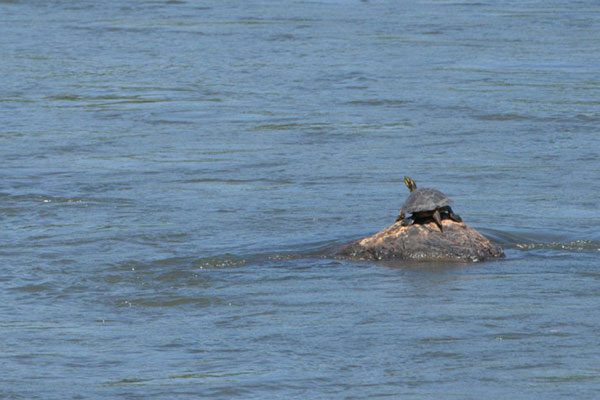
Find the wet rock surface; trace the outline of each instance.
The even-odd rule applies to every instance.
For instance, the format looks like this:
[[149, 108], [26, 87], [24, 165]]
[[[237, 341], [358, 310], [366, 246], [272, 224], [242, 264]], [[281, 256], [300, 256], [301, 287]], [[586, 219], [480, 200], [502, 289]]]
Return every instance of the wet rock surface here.
[[492, 242], [473, 228], [462, 222], [457, 222], [447, 219], [442, 221], [443, 233], [433, 221], [409, 226], [403, 226], [398, 222], [371, 236], [353, 242], [341, 248], [337, 253], [338, 257], [362, 260], [411, 260], [434, 261], [482, 261], [487, 259], [504, 257], [504, 252], [500, 246]]

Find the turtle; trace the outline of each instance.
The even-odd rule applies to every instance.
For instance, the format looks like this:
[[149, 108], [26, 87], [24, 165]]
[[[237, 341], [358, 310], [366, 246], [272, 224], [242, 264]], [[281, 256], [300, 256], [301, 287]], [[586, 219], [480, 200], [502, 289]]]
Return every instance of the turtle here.
[[[458, 222], [462, 222], [462, 218], [458, 215], [454, 213], [450, 206], [452, 200], [440, 191], [432, 188], [423, 188], [417, 189], [416, 183], [410, 178], [405, 175], [404, 181], [411, 193], [405, 202], [396, 221], [401, 221], [402, 226], [410, 226], [418, 220], [424, 220], [432, 218], [443, 233], [443, 228], [441, 223], [442, 217], [446, 217]], [[405, 217], [407, 212], [412, 214], [409, 218]]]

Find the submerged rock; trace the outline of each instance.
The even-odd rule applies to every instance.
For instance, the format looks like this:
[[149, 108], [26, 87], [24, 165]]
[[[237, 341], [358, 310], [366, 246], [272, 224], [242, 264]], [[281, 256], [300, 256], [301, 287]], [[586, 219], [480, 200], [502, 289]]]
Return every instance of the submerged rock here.
[[412, 260], [435, 261], [482, 261], [487, 259], [504, 257], [504, 252], [500, 246], [492, 242], [473, 228], [462, 222], [456, 222], [450, 219], [442, 220], [443, 233], [434, 221], [406, 226], [402, 226], [400, 221], [371, 236], [353, 242], [345, 246], [338, 251], [337, 255], [341, 257], [362, 260]]

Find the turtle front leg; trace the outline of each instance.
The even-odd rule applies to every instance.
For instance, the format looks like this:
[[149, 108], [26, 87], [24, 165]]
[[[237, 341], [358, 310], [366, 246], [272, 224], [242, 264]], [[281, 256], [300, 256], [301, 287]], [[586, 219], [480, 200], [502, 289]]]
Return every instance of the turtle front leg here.
[[443, 232], [443, 228], [442, 224], [441, 217], [439, 210], [435, 210], [435, 211], [432, 216], [435, 222], [439, 227], [441, 232]]
[[410, 226], [414, 224], [414, 219], [412, 218], [405, 218], [401, 220], [401, 225], [404, 226]]
[[396, 222], [400, 221], [405, 219], [405, 211], [402, 207], [402, 209], [400, 209], [400, 212], [396, 220]]

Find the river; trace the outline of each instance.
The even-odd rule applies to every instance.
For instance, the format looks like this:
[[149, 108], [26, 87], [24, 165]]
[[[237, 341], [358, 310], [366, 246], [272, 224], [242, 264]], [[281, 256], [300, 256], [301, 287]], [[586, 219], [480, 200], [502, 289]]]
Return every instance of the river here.
[[[600, 128], [600, 4], [596, 1], [382, 1], [287, 1], [180, 0], [74, 1], [0, 0], [0, 399], [168, 398], [263, 399], [408, 398], [412, 399], [553, 398], [597, 399], [600, 395]], [[421, 186], [438, 188], [454, 198], [454, 209], [466, 222], [505, 247], [506, 259], [476, 264], [446, 264], [350, 262], [329, 257], [337, 247], [391, 225], [408, 193], [401, 179], [408, 174]]]

